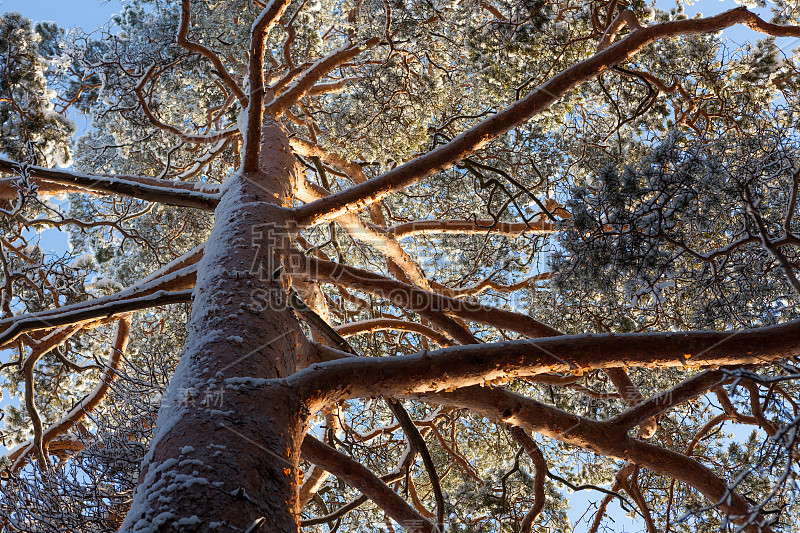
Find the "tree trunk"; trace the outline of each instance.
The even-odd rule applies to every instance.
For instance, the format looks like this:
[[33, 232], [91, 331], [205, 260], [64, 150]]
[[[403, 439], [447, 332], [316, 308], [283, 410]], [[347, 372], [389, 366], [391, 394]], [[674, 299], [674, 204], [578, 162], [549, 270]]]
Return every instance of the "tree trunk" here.
[[175, 373], [162, 400], [154, 437], [143, 464], [134, 500], [121, 531], [245, 531], [251, 529], [278, 533], [298, 531], [297, 467], [305, 420], [295, 393], [277, 379], [292, 374], [306, 339], [286, 301], [287, 288], [279, 269], [282, 249], [289, 241], [287, 210], [297, 169], [286, 135], [276, 121], [264, 120], [259, 172], [229, 177], [215, 213], [215, 223], [199, 269], [187, 339]]

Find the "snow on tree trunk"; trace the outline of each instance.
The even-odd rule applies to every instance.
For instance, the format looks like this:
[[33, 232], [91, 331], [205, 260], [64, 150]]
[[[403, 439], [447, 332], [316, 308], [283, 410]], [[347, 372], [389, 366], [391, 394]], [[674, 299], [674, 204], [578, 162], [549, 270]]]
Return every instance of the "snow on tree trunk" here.
[[297, 531], [297, 467], [304, 420], [295, 394], [279, 378], [292, 374], [305, 339], [291, 310], [287, 308], [285, 278], [277, 271], [281, 261], [281, 248], [288, 243], [287, 211], [296, 172], [295, 161], [283, 129], [274, 121], [266, 120], [263, 128], [260, 170], [252, 174], [236, 173], [227, 180], [215, 217], [215, 224], [199, 268], [188, 335], [177, 369], [163, 398], [150, 451], [145, 458], [132, 506], [121, 531], [244, 531], [263, 522], [259, 530], [273, 533]]

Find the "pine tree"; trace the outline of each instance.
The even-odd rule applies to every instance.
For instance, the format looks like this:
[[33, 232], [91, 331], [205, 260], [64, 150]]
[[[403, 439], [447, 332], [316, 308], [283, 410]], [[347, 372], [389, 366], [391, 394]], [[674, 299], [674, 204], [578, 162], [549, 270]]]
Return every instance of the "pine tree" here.
[[[586, 490], [594, 501], [576, 530], [612, 529], [616, 505], [650, 531], [795, 531], [799, 350], [797, 214], [800, 151], [794, 127], [798, 110], [798, 63], [779, 38], [800, 36], [797, 9], [778, 2], [770, 22], [744, 6], [707, 17], [650, 8], [643, 2], [499, 1], [411, 2], [131, 0], [100, 33], [86, 34], [6, 13], [0, 20], [1, 90], [2, 316], [0, 323], [4, 387], [21, 400], [6, 407], [0, 524], [7, 531], [397, 531], [452, 532], [570, 530], [570, 494]], [[49, 253], [36, 244], [35, 233], [54, 227], [69, 233], [70, 249]], [[741, 25], [765, 39], [733, 48], [723, 32]], [[92, 125], [73, 147], [71, 112], [90, 115]]]

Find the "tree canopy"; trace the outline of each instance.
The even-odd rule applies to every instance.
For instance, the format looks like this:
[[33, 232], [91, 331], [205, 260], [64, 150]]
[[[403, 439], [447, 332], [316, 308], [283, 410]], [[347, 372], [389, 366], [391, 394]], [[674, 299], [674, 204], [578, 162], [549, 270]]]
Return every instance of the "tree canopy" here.
[[[800, 406], [800, 255], [798, 114], [800, 9], [793, 1], [754, 2], [706, 16], [639, 0], [408, 0], [126, 0], [122, 11], [94, 33], [26, 19], [16, 12], [0, 15], [0, 338], [2, 387], [12, 399], [3, 411], [0, 528], [4, 531], [458, 532], [621, 531], [620, 520], [645, 532], [797, 531]], [[69, 237], [69, 246], [49, 251], [39, 239], [54, 227]], [[87, 116], [91, 124], [77, 136], [76, 116]]]

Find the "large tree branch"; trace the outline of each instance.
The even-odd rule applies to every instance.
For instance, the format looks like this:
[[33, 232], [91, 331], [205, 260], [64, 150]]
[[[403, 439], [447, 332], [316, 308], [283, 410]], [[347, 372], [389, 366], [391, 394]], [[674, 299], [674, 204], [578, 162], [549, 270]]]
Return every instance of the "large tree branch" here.
[[[143, 296], [129, 296], [125, 298], [99, 298], [71, 306], [65, 306], [56, 310], [49, 310], [10, 318], [0, 321], [0, 329], [7, 325], [0, 335], [0, 343], [5, 343], [14, 339], [24, 332], [73, 324], [102, 317], [107, 317], [154, 307], [179, 303], [187, 303], [192, 301], [192, 289], [187, 290], [169, 291], [159, 290]], [[83, 305], [90, 302], [94, 305]]]
[[511, 222], [497, 222], [490, 220], [422, 220], [403, 223], [390, 228], [386, 231], [396, 238], [424, 235], [446, 234], [450, 235], [463, 234], [493, 235], [515, 237], [525, 234], [534, 235], [546, 235], [555, 233], [557, 229], [551, 221], [542, 217], [530, 224]]
[[[191, 289], [196, 281], [196, 267], [193, 263], [181, 268], [175, 269], [178, 263], [173, 262], [143, 280], [138, 284], [115, 294], [57, 308], [7, 318], [0, 321], [0, 346], [15, 339], [22, 333], [61, 326], [163, 305], [190, 302], [192, 297]], [[200, 252], [196, 249], [179, 259], [185, 261], [187, 256], [193, 260]]]
[[249, 104], [247, 108], [247, 123], [246, 132], [242, 132], [245, 142], [242, 168], [245, 173], [257, 172], [259, 168], [259, 162], [261, 151], [261, 139], [265, 92], [264, 67], [264, 51], [265, 43], [271, 29], [275, 26], [290, 3], [290, 0], [270, 0], [269, 4], [263, 9], [251, 26], [248, 71]]
[[[84, 192], [116, 194], [168, 205], [191, 207], [208, 211], [213, 210], [218, 202], [217, 187], [190, 183], [169, 181], [141, 176], [119, 175], [98, 175], [65, 170], [52, 169], [31, 165], [26, 165], [0, 157], [0, 171], [17, 174], [25, 173], [33, 178], [33, 182], [49, 193], [54, 194], [60, 192]], [[0, 179], [0, 198], [14, 198], [17, 194], [17, 188], [14, 184], [20, 180], [16, 177]]]
[[[322, 405], [349, 398], [381, 395], [400, 396], [404, 394], [433, 392], [552, 372], [584, 371], [624, 366], [650, 368], [685, 367], [688, 362], [695, 367], [725, 365], [760, 364], [800, 355], [800, 320], [779, 325], [733, 332], [696, 331], [681, 333], [645, 333], [565, 336], [453, 347], [411, 355], [388, 358], [349, 358], [313, 365], [287, 379], [303, 389], [313, 402]], [[658, 400], [653, 398], [639, 405], [658, 405]], [[635, 419], [639, 419], [647, 412], [641, 407]], [[629, 425], [631, 418], [623, 417]]]
[[634, 30], [625, 37], [583, 61], [555, 75], [528, 95], [455, 137], [451, 141], [377, 177], [321, 200], [296, 208], [296, 219], [300, 225], [309, 225], [327, 220], [383, 199], [395, 192], [456, 164], [486, 144], [545, 110], [575, 87], [594, 78], [603, 72], [625, 61], [651, 43], [668, 37], [715, 32], [737, 24], [745, 24], [757, 31], [775, 36], [800, 36], [800, 27], [768, 24], [743, 6], [711, 17], [670, 21]]
[[746, 531], [763, 533], [771, 531], [765, 518], [751, 508], [744, 498], [729, 488], [724, 480], [699, 462], [682, 454], [658, 447], [630, 437], [623, 431], [614, 431], [607, 423], [599, 422], [568, 413], [498, 388], [472, 388], [450, 393], [414, 395], [428, 402], [463, 408], [495, 420], [518, 426], [603, 455], [629, 461], [683, 482], [697, 490], [736, 523], [747, 524]]
[[[444, 526], [444, 501], [438, 476], [431, 456], [424, 439], [401, 403], [393, 398], [385, 398], [388, 406], [405, 433], [412, 451], [421, 455], [431, 483], [437, 504], [437, 524], [441, 530]], [[293, 291], [290, 295], [290, 304], [307, 320], [312, 324], [316, 324], [320, 331], [332, 345], [340, 347], [351, 355], [357, 355], [352, 347], [313, 310], [300, 299]]]
[[322, 467], [334, 475], [360, 491], [371, 499], [392, 518], [409, 530], [431, 533], [440, 531], [435, 526], [423, 518], [418, 512], [366, 467], [335, 449], [307, 435], [302, 442], [301, 454], [309, 461]]
[[462, 344], [475, 343], [464, 338], [463, 332], [456, 331], [442, 319], [444, 313], [452, 314], [464, 320], [470, 320], [521, 333], [531, 337], [559, 335], [558, 331], [526, 315], [476, 303], [457, 299], [423, 290], [375, 273], [345, 265], [308, 257], [295, 256], [299, 264], [293, 266], [294, 270], [293, 275], [336, 284], [362, 290], [383, 297], [405, 308], [416, 311], [441, 328]]

